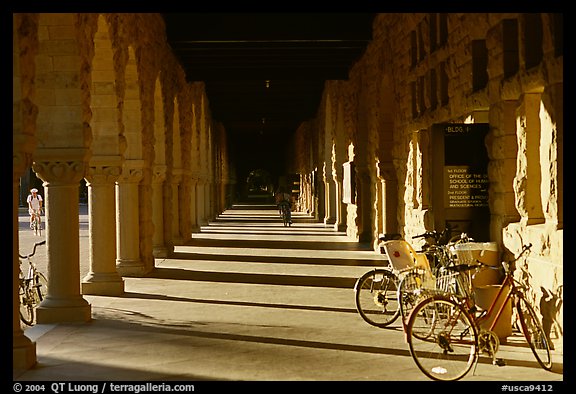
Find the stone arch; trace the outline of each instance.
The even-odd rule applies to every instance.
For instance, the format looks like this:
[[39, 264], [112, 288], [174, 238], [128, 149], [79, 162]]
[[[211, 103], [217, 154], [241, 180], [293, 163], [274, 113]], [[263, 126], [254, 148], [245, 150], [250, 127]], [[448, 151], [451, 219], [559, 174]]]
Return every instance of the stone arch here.
[[397, 224], [396, 209], [398, 201], [398, 183], [393, 164], [393, 152], [394, 119], [395, 103], [393, 95], [393, 84], [389, 75], [386, 70], [382, 70], [383, 74], [379, 76], [380, 81], [377, 100], [379, 104], [377, 111], [378, 115], [377, 138], [377, 176], [380, 182], [378, 190], [379, 202], [379, 231], [386, 234], [393, 234], [398, 232]]
[[118, 99], [116, 92], [116, 80], [114, 62], [114, 51], [108, 25], [103, 15], [98, 15], [98, 29], [94, 38], [94, 58], [92, 63], [91, 105], [92, 113], [91, 126], [93, 141], [91, 146], [93, 155], [112, 156], [122, 155], [127, 147], [119, 142], [123, 130], [119, 130], [118, 115], [117, 117]]
[[42, 323], [90, 321], [90, 304], [80, 295], [79, 248], [79, 229], [78, 214], [80, 181], [85, 176], [92, 139], [90, 125], [91, 116], [90, 105], [90, 64], [93, 54], [90, 46], [96, 27], [95, 21], [88, 17], [73, 13], [59, 14], [40, 13], [38, 17], [39, 47], [36, 63], [35, 85], [37, 94], [38, 116], [36, 124], [38, 144], [34, 157], [33, 169], [44, 182], [45, 194], [45, 221], [50, 230], [46, 232], [49, 288], [47, 296], [37, 309], [37, 322]]
[[90, 270], [82, 282], [82, 294], [114, 295], [123, 294], [124, 284], [116, 269], [116, 246], [115, 184], [122, 170], [123, 153], [126, 147], [123, 141], [123, 134], [118, 122], [118, 105], [119, 99], [117, 95], [113, 44], [108, 24], [104, 15], [97, 15], [97, 30], [94, 35], [93, 46], [94, 55], [91, 64], [90, 106], [92, 114], [90, 125], [92, 132], [91, 156], [86, 176], [89, 202]]
[[328, 94], [325, 96], [324, 139], [324, 153], [323, 157], [324, 165], [323, 175], [325, 186], [325, 203], [325, 216], [324, 221], [325, 225], [334, 225], [337, 220], [337, 200], [336, 185], [333, 176], [334, 161], [333, 160], [333, 152], [335, 141], [335, 109], [332, 100], [332, 95]]
[[128, 60], [125, 69], [125, 85], [122, 118], [122, 122], [125, 128], [124, 134], [127, 140], [127, 147], [125, 153], [126, 159], [131, 160], [142, 160], [141, 108], [140, 93], [138, 81], [138, 72], [135, 53], [133, 46], [128, 46]]
[[19, 280], [19, 242], [18, 209], [20, 178], [24, 173], [30, 169], [32, 162], [32, 154], [36, 145], [36, 140], [34, 136], [36, 129], [37, 107], [35, 103], [35, 87], [34, 82], [36, 70], [35, 63], [35, 57], [38, 50], [38, 19], [36, 14], [13, 14], [13, 140], [13, 162], [12, 213], [13, 233], [12, 288], [13, 364], [13, 369], [28, 369], [36, 363], [36, 343], [32, 341], [26, 336], [21, 328], [19, 314], [19, 298], [18, 294]]
[[180, 103], [178, 97], [174, 97], [171, 136], [172, 144], [172, 148], [169, 153], [172, 158], [171, 173], [170, 183], [171, 181], [171, 207], [172, 209], [171, 214], [172, 218], [171, 223], [171, 238], [174, 244], [180, 244], [184, 241], [180, 231], [179, 208], [179, 189], [182, 178], [182, 154], [180, 122]]
[[181, 161], [181, 178], [178, 191], [178, 207], [179, 229], [183, 242], [191, 237], [191, 217], [190, 213], [191, 209], [190, 205], [191, 203], [191, 161], [192, 119], [192, 86], [187, 84], [180, 92], [178, 108], [185, 109], [178, 111], [179, 119], [179, 126]]
[[139, 191], [139, 184], [142, 179], [144, 165], [142, 143], [141, 104], [137, 61], [133, 45], [128, 45], [126, 52], [127, 58], [123, 70], [123, 80], [118, 81], [122, 86], [120, 97], [120, 120], [124, 129], [124, 136], [126, 140], [126, 147], [122, 169], [122, 173], [118, 179], [116, 190], [117, 255], [116, 265], [118, 271], [122, 276], [133, 275], [139, 276], [145, 274], [147, 269], [140, 258], [140, 228], [138, 195]]
[[155, 82], [154, 99], [154, 136], [155, 144], [153, 168], [152, 189], [152, 219], [154, 231], [152, 240], [153, 248], [153, 255], [156, 257], [168, 257], [168, 252], [165, 244], [164, 231], [164, 210], [163, 187], [166, 176], [167, 168], [166, 161], [165, 110], [163, 101], [162, 88], [160, 77], [158, 77]]

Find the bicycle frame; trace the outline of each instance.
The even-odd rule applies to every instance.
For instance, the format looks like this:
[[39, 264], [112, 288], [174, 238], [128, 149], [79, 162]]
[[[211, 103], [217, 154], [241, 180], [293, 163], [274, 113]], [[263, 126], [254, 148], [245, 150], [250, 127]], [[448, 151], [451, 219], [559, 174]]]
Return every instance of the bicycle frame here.
[[[476, 324], [479, 326], [493, 318], [491, 323], [488, 328], [489, 331], [494, 331], [495, 328], [500, 319], [507, 304], [514, 295], [518, 293], [515, 282], [511, 274], [507, 274], [495, 297], [486, 311], [486, 313], [474, 319]], [[497, 308], [498, 303], [503, 300], [499, 306]]]

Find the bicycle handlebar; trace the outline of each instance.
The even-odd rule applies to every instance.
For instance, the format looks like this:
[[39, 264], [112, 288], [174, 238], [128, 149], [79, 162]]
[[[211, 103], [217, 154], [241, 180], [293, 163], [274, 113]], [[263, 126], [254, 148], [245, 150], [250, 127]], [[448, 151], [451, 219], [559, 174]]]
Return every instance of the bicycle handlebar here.
[[36, 242], [34, 245], [32, 253], [26, 256], [19, 255], [20, 258], [26, 258], [34, 256], [37, 247], [45, 244], [46, 242], [46, 240], [42, 240], [44, 241]]
[[[486, 264], [481, 261], [476, 259], [475, 264], [461, 264], [445, 267], [449, 270], [456, 272], [461, 272], [471, 270], [477, 270], [481, 268], [497, 269], [501, 269], [501, 266], [494, 266]], [[511, 261], [507, 262], [502, 262], [502, 265], [507, 273], [509, 270], [509, 266], [516, 261], [528, 250], [532, 247], [532, 243], [527, 245], [524, 245], [522, 250], [518, 256]]]
[[424, 233], [418, 235], [412, 236], [412, 239], [423, 238], [438, 238], [439, 236], [436, 230], [432, 230], [434, 231], [427, 231]]

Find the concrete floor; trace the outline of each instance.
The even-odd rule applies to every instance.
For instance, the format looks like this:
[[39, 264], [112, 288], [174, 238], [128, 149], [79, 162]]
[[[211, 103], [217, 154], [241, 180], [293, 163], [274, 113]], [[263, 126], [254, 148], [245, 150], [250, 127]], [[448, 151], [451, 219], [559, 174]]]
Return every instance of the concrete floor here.
[[[343, 234], [316, 222], [306, 215], [294, 213], [292, 227], [283, 227], [276, 209], [270, 206], [236, 205], [194, 235], [188, 245], [177, 247], [171, 259], [156, 259], [156, 269], [151, 275], [141, 278], [125, 278], [125, 293], [121, 296], [84, 296], [92, 308], [92, 321], [84, 324], [37, 325], [26, 329], [26, 335], [36, 341], [38, 365], [27, 371], [13, 370], [13, 379], [19, 381], [157, 381], [229, 381], [268, 382], [289, 381], [326, 382], [367, 381], [428, 382], [411, 358], [399, 321], [384, 330], [366, 324], [355, 310], [353, 285], [358, 277], [372, 267], [386, 264], [384, 257], [376, 253], [367, 245], [353, 243]], [[555, 351], [553, 372], [548, 372], [539, 367], [522, 337], [515, 334], [500, 348], [499, 355], [507, 361], [506, 367], [493, 366], [486, 357], [482, 357], [475, 371], [469, 373], [462, 381], [487, 381], [500, 391], [504, 390], [499, 382], [545, 382], [558, 391], [563, 381], [563, 355]], [[86, 211], [81, 209], [81, 276], [85, 276], [88, 246]], [[21, 217], [20, 251], [25, 252], [35, 239], [26, 227], [27, 217]]]

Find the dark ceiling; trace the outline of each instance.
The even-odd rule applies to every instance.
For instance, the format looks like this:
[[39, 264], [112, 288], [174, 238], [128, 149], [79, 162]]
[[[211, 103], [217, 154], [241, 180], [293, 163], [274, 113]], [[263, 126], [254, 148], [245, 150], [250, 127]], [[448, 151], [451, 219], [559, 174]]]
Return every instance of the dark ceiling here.
[[372, 22], [375, 14], [367, 13], [163, 13], [169, 43], [184, 69], [188, 81], [204, 81], [213, 119], [223, 124], [230, 140], [238, 142], [268, 137], [267, 141], [282, 135], [293, 133], [302, 122], [314, 118], [317, 112], [326, 80], [346, 80], [351, 67], [361, 56], [372, 37]]

